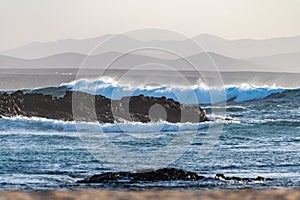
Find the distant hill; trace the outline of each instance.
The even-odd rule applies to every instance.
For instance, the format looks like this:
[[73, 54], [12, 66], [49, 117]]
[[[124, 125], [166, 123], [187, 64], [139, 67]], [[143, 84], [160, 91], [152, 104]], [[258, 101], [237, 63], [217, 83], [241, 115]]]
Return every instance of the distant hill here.
[[[139, 69], [149, 69], [144, 64], [153, 66], [150, 69], [162, 69], [160, 65], [165, 65], [175, 70], [195, 70], [193, 64], [197, 69], [205, 71], [215, 70], [215, 65], [222, 71], [269, 71], [268, 68], [257, 65], [248, 61], [240, 60], [227, 57], [213, 53], [202, 53], [187, 57], [188, 58], [172, 59], [163, 59], [140, 55], [135, 55], [131, 54], [125, 55], [121, 53], [113, 52], [109, 52], [103, 54], [86, 57], [85, 55], [76, 53], [65, 53], [37, 59], [22, 59], [5, 56], [0, 56], [0, 68], [22, 68], [20, 69], [29, 68], [79, 68], [84, 62], [84, 68], [104, 68], [109, 65], [111, 69], [130, 69], [134, 67], [141, 66]], [[161, 64], [156, 66], [155, 63]], [[168, 68], [164, 68], [165, 71]]]
[[[236, 40], [229, 40], [216, 36], [208, 34], [202, 34], [197, 36], [192, 39], [200, 44], [204, 49], [199, 48], [199, 46], [189, 40], [166, 40], [142, 41], [123, 35], [111, 35], [107, 34], [99, 37], [81, 40], [69, 39], [43, 43], [37, 42], [22, 46], [18, 48], [0, 52], [0, 55], [10, 56], [29, 59], [34, 59], [58, 54], [67, 53], [91, 54], [97, 55], [113, 51], [116, 52], [127, 52], [130, 50], [153, 46], [161, 49], [172, 50], [184, 57], [186, 57], [201, 53], [204, 51], [212, 52], [229, 57], [240, 59], [252, 57], [265, 56], [269, 56], [277, 54], [283, 54], [300, 52], [300, 36], [276, 38], [261, 40], [244, 39]], [[161, 54], [158, 53], [154, 54], [139, 52], [139, 54], [148, 55], [159, 58], [168, 59], [167, 55], [162, 52]], [[114, 37], [113, 43], [106, 43], [94, 51], [91, 51], [110, 37]]]
[[261, 65], [271, 66], [275, 68], [280, 68], [285, 69], [289, 71], [293, 69], [298, 69], [299, 72], [300, 70], [300, 52], [296, 52], [298, 53], [279, 54], [270, 56], [256, 57], [248, 58], [247, 60], [251, 62], [254, 62]]
[[[107, 39], [113, 36], [114, 35], [108, 34], [94, 38], [84, 39], [83, 40], [67, 39], [50, 42], [40, 43], [42, 42], [33, 42], [29, 44], [13, 49], [2, 52], [0, 52], [1, 55], [4, 55], [16, 57], [28, 59], [34, 59], [41, 58], [53, 55], [68, 53], [89, 54], [90, 51], [97, 45], [101, 43]], [[122, 36], [123, 40], [126, 41], [130, 40], [130, 38], [125, 38], [125, 36]], [[108, 53], [111, 50], [107, 50]]]
[[248, 39], [232, 40], [228, 40], [215, 36], [207, 34], [203, 34], [192, 38], [196, 41], [203, 45], [207, 51], [216, 53], [230, 57], [237, 58], [242, 58], [262, 56], [269, 56], [277, 54], [282, 54], [300, 52], [300, 36], [290, 37], [285, 37], [269, 39], [259, 40]]
[[22, 67], [22, 66], [26, 61], [27, 60], [19, 58], [8, 56], [4, 56], [0, 55], [0, 68], [15, 68]]

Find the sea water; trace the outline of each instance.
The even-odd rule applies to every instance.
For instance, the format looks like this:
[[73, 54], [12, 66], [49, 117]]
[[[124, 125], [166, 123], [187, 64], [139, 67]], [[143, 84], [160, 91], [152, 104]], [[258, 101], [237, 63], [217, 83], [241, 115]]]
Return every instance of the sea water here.
[[[197, 103], [208, 112], [208, 117], [215, 121], [197, 124], [189, 123], [181, 123], [171, 124], [164, 121], [146, 124], [134, 122], [127, 122], [120, 124], [102, 124], [78, 122], [65, 122], [51, 119], [19, 117], [9, 118], [4, 117], [0, 119], [0, 171], [1, 175], [0, 184], [0, 189], [66, 189], [91, 188], [125, 189], [140, 189], [157, 188], [180, 189], [233, 188], [269, 188], [286, 187], [291, 188], [300, 186], [300, 105], [300, 89], [269, 86], [259, 86], [243, 84], [226, 86], [222, 89], [226, 95], [226, 105], [215, 102], [211, 103], [210, 92], [221, 88], [207, 88], [202, 85], [189, 87], [168, 86], [152, 87], [146, 86], [130, 87], [108, 79], [89, 80], [83, 79], [63, 84], [59, 87], [45, 88], [24, 91], [28, 93], [42, 93], [62, 96], [67, 90], [84, 92], [102, 95], [109, 98], [118, 99], [128, 95], [136, 95], [143, 94], [149, 96], [172, 98], [186, 104], [193, 104]], [[77, 184], [76, 181], [91, 175], [111, 171], [119, 171], [127, 162], [116, 158], [114, 165], [109, 165], [102, 156], [101, 160], [91, 152], [82, 139], [82, 134], [93, 135], [98, 133], [99, 126], [112, 143], [132, 150], [148, 151], [166, 146], [176, 134], [189, 134], [196, 131], [197, 135], [190, 142], [189, 147], [180, 152], [175, 161], [164, 167], [173, 167], [196, 172], [200, 175], [213, 178], [215, 174], [222, 173], [228, 176], [251, 177], [262, 176], [275, 179], [269, 182], [254, 182], [250, 183], [242, 182], [222, 181], [210, 179], [195, 181], [183, 181], [111, 184], [97, 184], [87, 185]], [[223, 124], [222, 130], [212, 145], [212, 149], [202, 157], [198, 151], [203, 142], [204, 136], [210, 138], [206, 131], [213, 125]], [[153, 164], [147, 168], [155, 167], [158, 160], [164, 158], [148, 157]], [[78, 132], [78, 123], [85, 126], [85, 131]], [[227, 111], [218, 116], [213, 112], [225, 109]], [[179, 150], [184, 147], [179, 145], [173, 148]], [[143, 137], [135, 140], [141, 133]], [[197, 98], [191, 98], [195, 93]], [[114, 168], [117, 164], [119, 168]], [[165, 158], [169, 155], [165, 154]]]

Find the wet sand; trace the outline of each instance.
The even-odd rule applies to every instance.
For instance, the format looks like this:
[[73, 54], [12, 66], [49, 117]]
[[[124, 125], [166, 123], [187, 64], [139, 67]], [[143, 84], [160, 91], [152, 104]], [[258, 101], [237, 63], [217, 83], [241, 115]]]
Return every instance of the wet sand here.
[[101, 190], [89, 190], [67, 191], [42, 191], [32, 192], [10, 191], [0, 191], [0, 200], [23, 200], [35, 199], [37, 200], [48, 199], [77, 200], [88, 200], [92, 199], [115, 200], [161, 200], [180, 200], [184, 199], [193, 200], [199, 199], [208, 200], [261, 200], [271, 199], [278, 200], [293, 200], [300, 199], [300, 190], [281, 189], [261, 190], [252, 190], [245, 189], [241, 190], [219, 190], [197, 191], [178, 191], [159, 190], [137, 191], [123, 191]]

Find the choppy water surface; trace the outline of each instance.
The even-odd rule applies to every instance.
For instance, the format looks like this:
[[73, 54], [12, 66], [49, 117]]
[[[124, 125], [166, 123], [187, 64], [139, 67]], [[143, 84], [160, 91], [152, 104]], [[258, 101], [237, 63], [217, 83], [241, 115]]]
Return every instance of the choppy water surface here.
[[[126, 147], [130, 150], [138, 149], [146, 151], [162, 147], [172, 140], [176, 134], [188, 134], [193, 131], [197, 130], [197, 135], [189, 146], [184, 154], [174, 163], [169, 166], [197, 172], [201, 175], [213, 178], [215, 174], [222, 173], [228, 176], [253, 177], [262, 176], [275, 179], [274, 181], [266, 182], [240, 183], [210, 179], [190, 182], [182, 181], [139, 183], [80, 185], [75, 181], [93, 174], [117, 170], [108, 167], [111, 166], [103, 160], [96, 159], [86, 148], [76, 130], [75, 123], [33, 118], [0, 118], [0, 189], [71, 189], [91, 187], [100, 188], [136, 189], [159, 188], [202, 189], [211, 188], [239, 188], [252, 187], [256, 188], [293, 187], [300, 187], [300, 109], [299, 105], [300, 99], [300, 89], [270, 88], [252, 88], [244, 89], [231, 87], [226, 89], [228, 99], [225, 115], [233, 119], [232, 121], [221, 120], [224, 124], [223, 129], [211, 152], [203, 158], [197, 152], [207, 131], [207, 126], [212, 124], [171, 124], [162, 122], [149, 124], [131, 123], [112, 125], [107, 124], [101, 125], [105, 133], [115, 145]], [[91, 123], [86, 125], [85, 134], [96, 134], [99, 126]], [[138, 133], [150, 134], [152, 138], [142, 137], [137, 142], [133, 139]], [[145, 93], [149, 95], [158, 96], [158, 89], [149, 91], [139, 90], [138, 93]], [[72, 83], [72, 90], [82, 90], [88, 92], [87, 89], [80, 88], [77, 83]], [[97, 88], [97, 93], [108, 92], [108, 87], [103, 89]], [[121, 130], [125, 128], [133, 133], [130, 137]], [[203, 105], [209, 114], [212, 106]], [[154, 166], [159, 158], [151, 158]], [[124, 164], [122, 160], [116, 160], [116, 163]], [[53, 92], [56, 88], [48, 89], [47, 92]], [[197, 89], [199, 96], [203, 90]], [[173, 148], [184, 148], [180, 145]], [[213, 109], [219, 109], [217, 105]], [[59, 88], [60, 93], [63, 88]], [[182, 91], [187, 94], [187, 90]], [[158, 128], [161, 132], [157, 133]]]

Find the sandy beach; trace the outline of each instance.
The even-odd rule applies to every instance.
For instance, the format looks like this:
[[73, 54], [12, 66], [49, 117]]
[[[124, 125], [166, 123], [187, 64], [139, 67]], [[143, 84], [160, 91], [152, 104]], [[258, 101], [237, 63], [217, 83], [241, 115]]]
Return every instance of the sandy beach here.
[[158, 190], [136, 191], [123, 191], [101, 190], [89, 190], [67, 191], [38, 191], [34, 192], [14, 191], [0, 191], [0, 200], [15, 200], [44, 199], [83, 200], [97, 199], [110, 200], [144, 200], [148, 199], [153, 200], [157, 200], [161, 199], [166, 200], [180, 200], [185, 199], [194, 200], [198, 199], [213, 200], [241, 200], [239, 199], [248, 200], [264, 200], [268, 199], [285, 200], [293, 200], [300, 199], [300, 190], [279, 189], [265, 190], [250, 190], [246, 189], [242, 190], [219, 190], [197, 191], [182, 191], [174, 190], [170, 191], [166, 190]]

